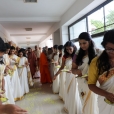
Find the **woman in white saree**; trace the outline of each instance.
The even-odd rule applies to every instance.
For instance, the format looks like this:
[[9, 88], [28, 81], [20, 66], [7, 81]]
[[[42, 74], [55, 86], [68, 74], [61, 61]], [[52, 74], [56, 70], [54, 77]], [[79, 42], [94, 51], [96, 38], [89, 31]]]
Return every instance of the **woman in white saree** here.
[[[11, 83], [11, 76], [7, 73], [9, 72], [6, 72], [4, 77], [5, 83], [5, 95], [7, 99], [8, 97], [8, 103], [13, 104], [15, 104], [14, 99], [13, 93], [13, 89]], [[8, 43], [5, 43], [7, 50], [6, 49], [6, 54], [3, 55], [4, 60], [4, 64], [5, 64], [7, 69], [8, 69], [12, 68], [10, 66], [10, 61], [8, 53], [9, 53], [10, 47]]]
[[78, 85], [78, 89], [81, 102], [82, 106], [82, 114], [99, 114], [98, 109], [97, 99], [97, 95], [92, 92], [88, 87], [87, 81], [88, 71], [89, 65], [91, 61], [96, 55], [93, 42], [91, 39], [91, 36], [86, 32], [84, 32], [80, 34], [78, 40], [79, 40], [80, 48], [76, 58], [75, 68], [72, 71], [73, 74], [77, 74], [78, 75], [77, 79]]
[[9, 54], [10, 60], [10, 65], [12, 68], [13, 69], [11, 73], [10, 74], [11, 78], [11, 82], [14, 92], [13, 90], [14, 99], [15, 101], [20, 100], [23, 98], [22, 89], [20, 83], [20, 81], [18, 73], [16, 63], [17, 65], [19, 61], [19, 57], [14, 54], [15, 52], [15, 47], [12, 46], [10, 49], [10, 56]]
[[[29, 65], [25, 68], [27, 68], [27, 73], [29, 86], [31, 86], [31, 88], [34, 84], [33, 80], [32, 79], [32, 75], [30, 70], [30, 66]], [[28, 60], [28, 59], [27, 58], [27, 60]], [[28, 64], [29, 64], [29, 63], [28, 62]]]
[[8, 104], [6, 103], [5, 105], [4, 100], [6, 99], [3, 98], [2, 100], [2, 96], [5, 91], [4, 90], [3, 86], [4, 84], [2, 80], [3, 80], [4, 76], [4, 72], [6, 72], [5, 69], [6, 65], [4, 64], [4, 60], [3, 56], [6, 50], [6, 47], [4, 41], [3, 42], [2, 38], [0, 38], [0, 114], [23, 114], [23, 113], [27, 114], [27, 111], [22, 109], [19, 107], [13, 104]]
[[[65, 87], [65, 92], [64, 90], [65, 94], [64, 92], [65, 96], [65, 101], [64, 110], [69, 113], [68, 110], [70, 103], [69, 105], [69, 101], [71, 98], [70, 99], [69, 86], [72, 79], [71, 74], [71, 73], [67, 71], [71, 71], [72, 65], [72, 57], [68, 57], [65, 62], [65, 69], [67, 70], [66, 74]], [[72, 92], [71, 93], [72, 95]]]
[[51, 78], [53, 79], [54, 74], [54, 70], [53, 69], [54, 65], [52, 63], [52, 58], [54, 53], [53, 52], [52, 48], [48, 48], [48, 55], [49, 67]]
[[[5, 65], [3, 61], [3, 57], [1, 56], [3, 52], [2, 51], [4, 50], [0, 50], [0, 103], [5, 104], [9, 103], [8, 99], [5, 94], [5, 86], [4, 73], [6, 65]], [[5, 101], [2, 100], [5, 99]]]
[[[103, 39], [102, 45], [105, 49], [102, 54], [98, 57], [97, 57], [93, 60], [92, 61], [89, 68], [88, 80], [89, 88], [94, 92], [99, 95], [98, 99], [99, 113], [100, 114], [114, 114], [114, 105], [113, 107], [114, 103], [114, 30], [109, 30], [111, 31], [106, 32]], [[96, 85], [97, 81], [99, 81], [100, 85], [98, 88]]]
[[[77, 78], [76, 77], [78, 76], [72, 73], [71, 72], [69, 76], [70, 78], [69, 84], [67, 88], [68, 88], [67, 91], [67, 92], [69, 95], [69, 96], [68, 100], [67, 100], [69, 104], [68, 109], [68, 113], [71, 114], [82, 114], [82, 106], [79, 94], [78, 87]], [[76, 60], [76, 56], [78, 55], [74, 55], [72, 63], [72, 70], [75, 66], [74, 65]]]
[[64, 72], [65, 72], [65, 74], [61, 76], [64, 78], [62, 82], [63, 83], [61, 87], [63, 88], [63, 92], [62, 95], [64, 96], [62, 96], [65, 102], [64, 110], [68, 112], [68, 108], [70, 104], [69, 104], [68, 100], [69, 102], [70, 97], [69, 96], [68, 87], [71, 81], [72, 77], [70, 77], [70, 74], [72, 73], [67, 72], [71, 70], [72, 64], [72, 59], [75, 54], [76, 50], [76, 46], [70, 41], [68, 41], [64, 46], [64, 55], [62, 61], [62, 65], [58, 72], [55, 74], [54, 79], [56, 78], [61, 71]]
[[[54, 55], [52, 60], [52, 64], [54, 64], [53, 68], [54, 66], [53, 70], [54, 68], [54, 74], [56, 74], [59, 68], [57, 68], [59, 58], [58, 49], [58, 45], [54, 45], [53, 49], [54, 47]], [[53, 86], [52, 87], [53, 93], [59, 93], [59, 75], [53, 82]]]
[[[60, 100], [61, 98], [64, 102], [64, 96], [63, 98], [64, 94], [64, 90], [65, 78], [66, 72], [61, 72], [59, 78], [60, 76], [60, 83], [59, 94]], [[59, 52], [59, 61], [58, 59], [59, 67], [58, 65], [59, 69], [62, 65], [62, 59], [64, 54], [62, 53], [64, 53], [63, 50], [64, 46], [62, 45], [61, 44], [58, 48]]]
[[23, 50], [19, 50], [18, 54], [19, 54], [20, 59], [18, 65], [18, 72], [20, 80], [21, 87], [22, 89], [22, 93], [23, 95], [29, 92], [28, 80], [27, 75], [27, 68], [26, 68], [28, 65], [28, 61], [26, 57], [24, 57], [24, 55]]

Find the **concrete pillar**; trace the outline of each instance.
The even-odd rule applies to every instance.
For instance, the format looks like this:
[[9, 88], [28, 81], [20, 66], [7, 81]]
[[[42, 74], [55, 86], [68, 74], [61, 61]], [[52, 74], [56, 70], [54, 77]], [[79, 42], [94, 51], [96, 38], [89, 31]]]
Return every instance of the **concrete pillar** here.
[[62, 26], [60, 29], [60, 36], [61, 44], [64, 45], [68, 40], [69, 42], [68, 33], [68, 27], [66, 26]]
[[60, 29], [59, 29], [52, 34], [53, 40], [53, 45], [61, 45], [60, 36]]

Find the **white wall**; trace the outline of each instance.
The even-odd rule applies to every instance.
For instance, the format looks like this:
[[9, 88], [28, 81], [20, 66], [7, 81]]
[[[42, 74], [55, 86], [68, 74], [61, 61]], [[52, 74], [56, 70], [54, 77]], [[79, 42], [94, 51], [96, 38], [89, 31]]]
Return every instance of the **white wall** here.
[[10, 37], [10, 40], [8, 41], [11, 41], [17, 45], [18, 47], [19, 44], [17, 42], [15, 37]]
[[68, 33], [68, 27], [66, 26], [64, 26], [60, 28], [60, 32], [61, 44], [64, 45], [68, 40], [69, 42]]
[[[43, 47], [47, 46], [50, 47], [48, 48], [53, 47], [53, 35], [52, 34], [47, 38], [43, 41], [44, 42], [39, 43], [39, 47], [43, 48]], [[50, 39], [51, 39], [51, 40], [50, 41]]]
[[19, 44], [18, 46], [21, 48], [29, 48], [27, 47], [35, 48], [35, 45], [40, 46], [37, 44], [32, 44], [26, 45], [28, 44], [24, 45], [26, 44]]
[[8, 41], [10, 38], [10, 34], [6, 31], [2, 25], [0, 25], [0, 36], [4, 41]]
[[42, 48], [46, 46], [45, 42], [43, 42], [39, 44], [39, 48], [40, 47]]
[[41, 43], [40, 45], [39, 43], [39, 47], [44, 48], [42, 47], [48, 46], [48, 48], [54, 47], [53, 46], [53, 40], [47, 39], [46, 41]]
[[45, 46], [49, 46], [47, 47], [49, 48], [53, 47], [53, 40], [48, 39], [45, 43]]
[[59, 29], [53, 33], [53, 45], [61, 45], [60, 36], [60, 29]]
[[11, 41], [17, 45], [18, 45], [18, 44], [15, 39], [16, 38], [11, 38], [9, 32], [8, 34], [8, 30], [7, 32], [4, 27], [1, 25], [0, 26], [0, 37], [3, 38], [4, 41], [6, 42]]

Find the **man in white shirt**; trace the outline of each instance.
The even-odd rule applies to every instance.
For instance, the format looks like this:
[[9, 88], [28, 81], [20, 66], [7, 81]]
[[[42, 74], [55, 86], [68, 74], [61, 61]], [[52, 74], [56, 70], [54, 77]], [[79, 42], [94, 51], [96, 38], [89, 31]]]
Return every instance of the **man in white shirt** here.
[[38, 66], [39, 68], [39, 60], [41, 52], [40, 51], [38, 47], [37, 48], [37, 44], [35, 47], [34, 54], [36, 55], [38, 63], [37, 62]]

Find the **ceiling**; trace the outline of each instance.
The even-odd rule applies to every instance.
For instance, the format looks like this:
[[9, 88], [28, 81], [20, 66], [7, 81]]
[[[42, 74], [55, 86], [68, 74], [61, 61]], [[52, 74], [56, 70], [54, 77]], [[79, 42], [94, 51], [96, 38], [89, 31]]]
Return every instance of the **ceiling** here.
[[59, 17], [63, 15], [71, 6], [76, 0], [69, 0], [71, 1], [67, 0], [38, 0], [38, 2], [36, 3], [24, 3], [24, 0], [1, 0], [0, 3], [0, 17]]
[[[10, 36], [16, 40], [18, 44], [22, 44], [27, 46], [28, 39], [27, 41], [26, 37], [30, 37], [31, 39], [28, 40], [32, 43], [37, 42], [38, 42], [46, 35], [49, 30], [55, 23], [60, 21], [61, 17], [73, 4], [76, 0], [39, 0], [38, 1], [37, 3], [24, 3], [24, 1], [22, 0], [1, 0], [0, 7], [0, 23], [10, 34]], [[32, 31], [25, 31], [25, 28], [32, 28]]]
[[[54, 23], [55, 22], [1, 22], [2, 26], [9, 32], [11, 37], [15, 38], [16, 41], [20, 44], [20, 43], [24, 43], [25, 41], [25, 43], [29, 41], [31, 42], [35, 42], [35, 41], [37, 42], [41, 40], [41, 38], [45, 36], [47, 32], [51, 27]], [[32, 31], [26, 31], [25, 28], [32, 28]], [[29, 38], [31, 39], [26, 39]]]

